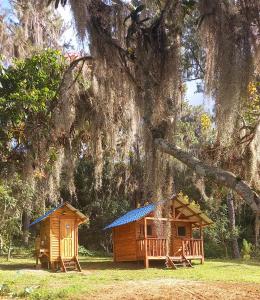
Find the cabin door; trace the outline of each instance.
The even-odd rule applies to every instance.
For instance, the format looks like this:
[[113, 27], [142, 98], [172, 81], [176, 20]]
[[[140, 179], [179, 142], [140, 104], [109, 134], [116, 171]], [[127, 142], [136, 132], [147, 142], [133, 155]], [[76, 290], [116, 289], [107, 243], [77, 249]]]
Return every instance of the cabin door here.
[[75, 250], [74, 252], [75, 247], [74, 242], [74, 233], [75, 221], [72, 219], [61, 219], [61, 224], [60, 222], [61, 230], [61, 257], [64, 259], [70, 259], [74, 257], [75, 255]]

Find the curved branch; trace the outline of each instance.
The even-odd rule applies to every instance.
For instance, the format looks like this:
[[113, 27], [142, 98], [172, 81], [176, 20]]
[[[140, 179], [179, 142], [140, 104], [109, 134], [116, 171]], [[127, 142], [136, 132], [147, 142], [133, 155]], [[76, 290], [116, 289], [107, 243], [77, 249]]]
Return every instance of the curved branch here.
[[[61, 98], [62, 100], [76, 82], [78, 78], [77, 79], [78, 75], [73, 81], [72, 74], [74, 70], [78, 65], [81, 62], [85, 63], [85, 61], [91, 60], [93, 59], [92, 56], [82, 56], [84, 57], [80, 57], [71, 62], [67, 69], [66, 69], [64, 73], [58, 90], [54, 98], [57, 98], [57, 100], [52, 102], [48, 110], [50, 112], [57, 106]], [[57, 96], [58, 94], [58, 98]]]
[[260, 196], [254, 191], [252, 189], [247, 182], [243, 181], [231, 172], [212, 166], [208, 165], [177, 146], [168, 142], [161, 138], [156, 138], [158, 139], [154, 139], [154, 142], [158, 149], [159, 149], [163, 152], [168, 154], [174, 157], [186, 165], [193, 170], [199, 175], [210, 179], [218, 184], [225, 186], [237, 192], [245, 201], [251, 208], [255, 212], [260, 212]]

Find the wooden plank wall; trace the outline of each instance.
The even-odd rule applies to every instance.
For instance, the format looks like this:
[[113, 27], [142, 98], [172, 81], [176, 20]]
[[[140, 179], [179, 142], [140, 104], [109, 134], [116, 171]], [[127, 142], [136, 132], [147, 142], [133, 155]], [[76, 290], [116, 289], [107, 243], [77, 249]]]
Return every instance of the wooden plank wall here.
[[[60, 225], [60, 219], [74, 219], [75, 221], [74, 236], [74, 245], [77, 245], [78, 241], [78, 237], [76, 228], [77, 229], [79, 221], [78, 220], [78, 216], [72, 211], [68, 208], [64, 207], [54, 212], [50, 218], [50, 224], [51, 222], [50, 229], [51, 253], [51, 261], [58, 261], [60, 256], [61, 256], [60, 249], [61, 251], [61, 246]], [[73, 255], [77, 256], [77, 252], [78, 248], [79, 247], [75, 246], [75, 254]]]
[[51, 223], [50, 230], [51, 251], [51, 255], [50, 258], [51, 261], [58, 261], [60, 256], [60, 222], [58, 217], [51, 217], [50, 219]]
[[114, 250], [114, 257], [115, 261], [133, 261], [137, 260], [136, 251], [136, 231], [135, 222], [134, 222], [114, 228], [113, 232]]
[[[188, 239], [192, 238], [192, 232], [191, 223], [177, 222], [173, 222], [172, 225], [172, 247], [171, 252], [173, 252], [169, 255], [173, 256], [177, 256], [182, 255], [182, 239]], [[178, 226], [181, 226], [186, 227], [186, 236], [184, 237], [178, 237], [178, 233], [177, 230]]]
[[[50, 252], [50, 234], [49, 236], [50, 228], [50, 220], [48, 219], [41, 221], [40, 230], [40, 248], [44, 248], [49, 250]], [[44, 241], [44, 244], [41, 242]]]

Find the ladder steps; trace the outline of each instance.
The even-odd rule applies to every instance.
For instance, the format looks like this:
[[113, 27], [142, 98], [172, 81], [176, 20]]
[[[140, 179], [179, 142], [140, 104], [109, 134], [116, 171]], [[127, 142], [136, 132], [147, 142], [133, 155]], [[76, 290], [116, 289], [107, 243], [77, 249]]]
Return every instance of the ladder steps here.
[[73, 258], [69, 260], [65, 260], [61, 258], [60, 257], [61, 267], [64, 272], [67, 272], [67, 270], [78, 270], [79, 272], [83, 271], [81, 269], [81, 267], [77, 258], [78, 257], [73, 257]]
[[166, 261], [165, 263], [166, 267], [176, 269], [179, 267], [194, 267], [190, 264], [192, 263], [183, 255], [184, 256], [179, 259], [172, 259], [171, 257], [167, 256], [166, 257]]

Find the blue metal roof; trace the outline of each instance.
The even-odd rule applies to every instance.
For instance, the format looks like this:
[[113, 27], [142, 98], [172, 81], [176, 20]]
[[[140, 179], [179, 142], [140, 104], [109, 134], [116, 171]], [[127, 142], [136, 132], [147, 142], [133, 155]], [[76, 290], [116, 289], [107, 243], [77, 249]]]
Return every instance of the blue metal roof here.
[[142, 218], [150, 213], [155, 210], [156, 204], [153, 203], [133, 210], [120, 217], [113, 222], [109, 225], [104, 228], [105, 229], [113, 228], [119, 226], [138, 220]]
[[66, 202], [64, 203], [62, 203], [58, 206], [50, 210], [42, 216], [38, 218], [28, 226], [30, 227], [38, 223], [46, 218], [55, 211], [66, 204]]

